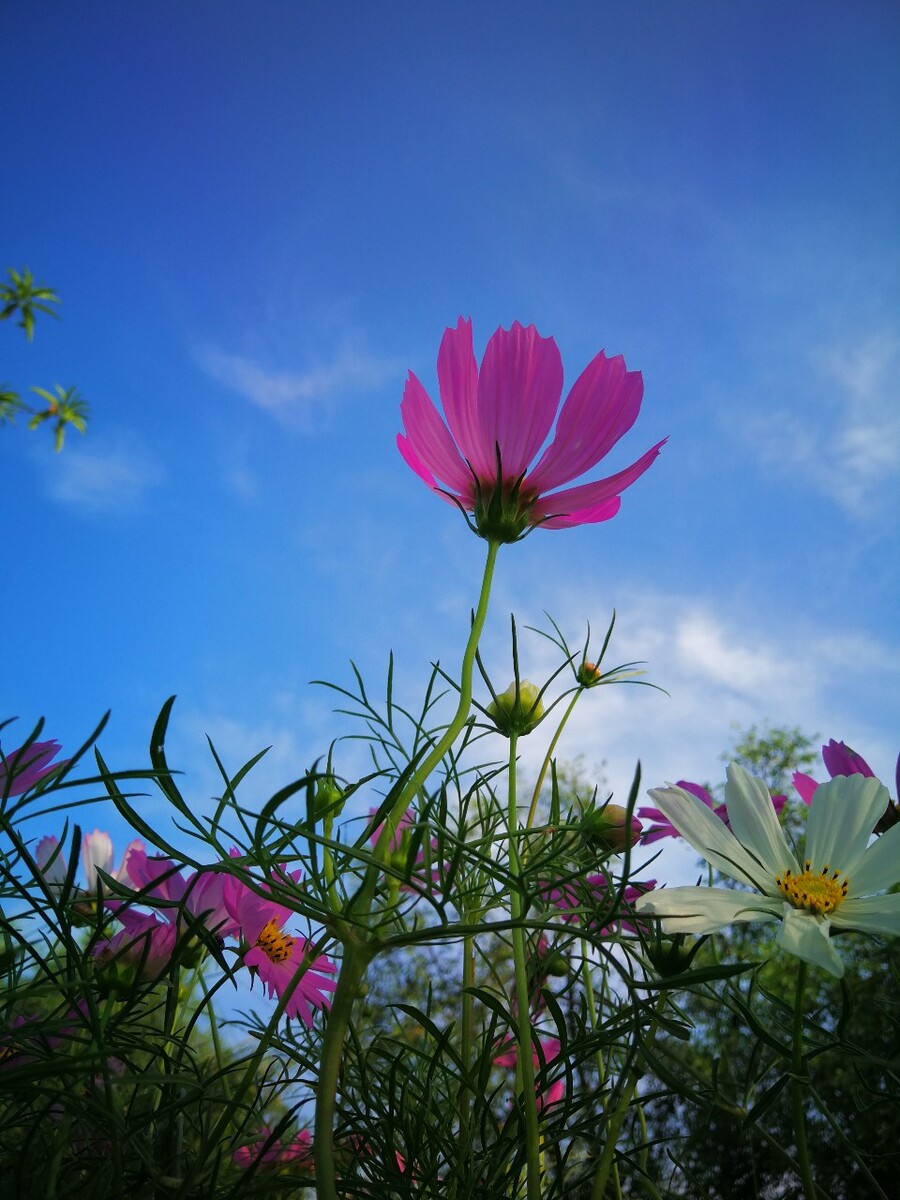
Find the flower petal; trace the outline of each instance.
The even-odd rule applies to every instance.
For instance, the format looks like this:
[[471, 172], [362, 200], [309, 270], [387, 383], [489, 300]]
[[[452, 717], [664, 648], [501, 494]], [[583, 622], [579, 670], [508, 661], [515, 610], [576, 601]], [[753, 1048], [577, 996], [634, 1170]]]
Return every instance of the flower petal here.
[[785, 903], [783, 920], [776, 938], [777, 945], [805, 961], [821, 968], [840, 979], [844, 973], [844, 966], [829, 935], [829, 920]]
[[871, 845], [867, 847], [850, 880], [850, 897], [864, 897], [888, 888], [900, 881], [900, 825], [894, 825], [883, 834]]
[[[515, 479], [525, 471], [545, 440], [558, 410], [563, 382], [563, 371], [561, 357], [554, 338], [541, 338], [533, 324], [524, 328], [516, 321], [510, 330], [498, 329], [488, 342], [478, 379], [478, 405], [482, 448], [489, 451], [493, 459], [495, 444], [501, 449], [503, 478], [508, 481]], [[495, 463], [486, 478], [496, 478]]]
[[814, 794], [809, 811], [805, 855], [815, 872], [823, 868], [838, 869], [854, 883], [854, 872], [862, 857], [873, 829], [889, 802], [888, 790], [877, 780], [855, 774], [848, 776], [840, 776], [819, 785]]
[[773, 876], [779, 875], [785, 868], [798, 869], [795, 857], [788, 845], [780, 825], [769, 793], [762, 781], [752, 776], [735, 762], [727, 766], [726, 805], [730, 826], [735, 836], [744, 847]]
[[851, 899], [844, 902], [831, 916], [833, 925], [866, 932], [894, 936], [900, 935], [900, 892], [880, 896]]
[[483, 437], [478, 412], [478, 370], [473, 349], [472, 323], [460, 317], [455, 329], [449, 327], [444, 333], [438, 355], [437, 370], [441, 400], [447, 423], [459, 449], [479, 478], [491, 478], [495, 474], [496, 458], [493, 443], [486, 443]]
[[664, 931], [674, 933], [710, 933], [736, 922], [778, 920], [781, 904], [768, 897], [739, 891], [705, 887], [684, 886], [658, 889], [640, 896], [634, 904], [635, 911], [641, 915], [653, 915], [661, 918]]
[[822, 759], [831, 777], [844, 776], [858, 773], [866, 777], [873, 777], [874, 773], [864, 759], [842, 741], [838, 743], [834, 738], [822, 747]]
[[405, 385], [401, 409], [406, 441], [413, 450], [417, 459], [434, 476], [458, 491], [464, 491], [472, 487], [472, 476], [440, 415], [419, 380], [411, 371]]
[[[599, 523], [611, 519], [616, 516], [621, 507], [621, 501], [618, 496], [578, 510], [544, 518], [534, 516], [535, 509], [554, 506], [543, 506], [539, 500], [532, 510], [531, 524], [540, 524], [541, 529], [555, 529], [570, 528], [585, 524]], [[559, 495], [564, 493], [555, 493]]]
[[585, 473], [598, 463], [633, 425], [639, 413], [643, 391], [641, 372], [627, 372], [622, 355], [608, 360], [602, 350], [576, 380], [564, 403], [557, 422], [554, 438], [529, 476], [529, 482], [539, 493], [556, 488]]
[[532, 524], [541, 523], [545, 528], [563, 527], [557, 518], [568, 518], [567, 525], [581, 524], [609, 518], [605, 516], [585, 517], [583, 512], [618, 498], [619, 494], [639, 478], [652, 464], [667, 439], [663, 439], [649, 450], [638, 460], [618, 473], [600, 480], [539, 497], [532, 511]]
[[810, 775], [800, 772], [794, 772], [792, 779], [793, 785], [801, 799], [807, 806], [811, 803], [812, 797], [818, 786], [818, 782]]
[[719, 817], [709, 810], [701, 800], [682, 789], [669, 787], [664, 789], [651, 789], [649, 793], [665, 816], [684, 838], [712, 865], [730, 877], [746, 884], [767, 895], [781, 897], [774, 881], [774, 872], [767, 873], [744, 848]]

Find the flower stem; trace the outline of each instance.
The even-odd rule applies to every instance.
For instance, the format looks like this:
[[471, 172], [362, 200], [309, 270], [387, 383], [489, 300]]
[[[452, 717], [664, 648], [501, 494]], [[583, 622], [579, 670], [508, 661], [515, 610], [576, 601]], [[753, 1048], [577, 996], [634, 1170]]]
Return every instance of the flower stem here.
[[371, 957], [370, 950], [357, 943], [349, 943], [345, 945], [340, 973], [328, 1015], [317, 1087], [313, 1147], [317, 1196], [322, 1200], [337, 1200], [333, 1130], [336, 1097], [344, 1043], [354, 1003]]
[[537, 778], [527, 819], [525, 828], [530, 829], [534, 822], [538, 803], [543, 784], [557, 744], [565, 726], [583, 690], [582, 688], [578, 688], [567, 707], [549, 744]]
[[525, 908], [519, 888], [521, 865], [518, 844], [519, 831], [516, 798], [516, 757], [517, 737], [513, 732], [510, 736], [508, 789], [508, 819], [510, 864], [514, 881], [511, 893], [511, 913], [514, 924], [512, 933], [517, 1015], [517, 1078], [521, 1088], [525, 1127], [526, 1153], [526, 1200], [541, 1200], [541, 1182], [540, 1145], [534, 1075], [532, 1033], [524, 931], [521, 924]]
[[[354, 940], [346, 939], [336, 988], [326, 1023], [316, 1101], [314, 1152], [318, 1200], [338, 1200], [333, 1149], [333, 1125], [342, 1054], [354, 1002], [374, 951], [371, 942], [360, 942], [355, 934]], [[380, 863], [385, 862], [397, 821], [463, 729], [471, 708], [473, 672], [478, 645], [485, 623], [497, 554], [501, 543], [490, 539], [478, 603], [475, 611], [460, 670], [459, 699], [455, 714], [443, 734], [406, 782], [386, 820], [374, 849], [374, 858]], [[367, 869], [355, 915], [367, 919], [371, 911], [379, 872], [376, 863]]]
[[797, 1150], [797, 1162], [805, 1200], [816, 1200], [816, 1188], [811, 1169], [806, 1132], [804, 1100], [804, 1083], [806, 1074], [803, 1059], [803, 996], [808, 965], [800, 960], [798, 971], [794, 1007], [793, 1037], [791, 1071], [792, 1079], [791, 1090], [794, 1128]]

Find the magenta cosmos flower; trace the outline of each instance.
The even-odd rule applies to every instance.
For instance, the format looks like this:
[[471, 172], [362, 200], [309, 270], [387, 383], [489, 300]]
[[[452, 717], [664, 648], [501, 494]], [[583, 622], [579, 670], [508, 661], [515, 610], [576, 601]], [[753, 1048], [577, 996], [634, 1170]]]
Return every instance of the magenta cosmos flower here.
[[327, 1008], [331, 1002], [329, 993], [335, 990], [336, 982], [328, 976], [336, 974], [337, 968], [326, 956], [316, 954], [311, 943], [304, 938], [286, 933], [282, 927], [292, 914], [289, 909], [249, 889], [234, 877], [228, 877], [224, 892], [224, 904], [227, 911], [237, 924], [249, 948], [243, 958], [244, 963], [258, 974], [270, 998], [281, 997], [288, 988], [292, 988], [285, 1011], [288, 1017], [298, 1017], [311, 1027], [313, 1020], [312, 1007]]
[[[627, 468], [607, 478], [569, 488], [562, 487], [594, 467], [633, 425], [640, 409], [643, 390], [641, 373], [627, 371], [622, 357], [607, 358], [601, 351], [578, 377], [560, 410], [563, 379], [561, 356], [554, 339], [541, 337], [533, 325], [498, 329], [489, 341], [479, 370], [474, 357], [471, 322], [460, 318], [455, 329], [446, 329], [438, 355], [437, 370], [443, 418], [414, 374], [410, 371], [401, 406], [404, 432], [398, 436], [398, 447], [406, 462], [432, 489], [473, 517], [469, 525], [484, 538], [500, 542], [515, 542], [533, 527], [562, 528], [607, 520], [619, 512], [620, 493], [644, 473], [657, 456], [665, 438]], [[532, 464], [547, 439], [557, 415], [555, 434], [536, 463]]]
[[[646, 806], [638, 809], [638, 814], [645, 819], [653, 821], [653, 825], [644, 832], [641, 838], [642, 844], [648, 844], [666, 837], [681, 837], [679, 831], [660, 809]], [[709, 791], [700, 785], [689, 781], [679, 780], [675, 786], [693, 795], [705, 805], [730, 829], [730, 825], [726, 805], [722, 803], [717, 805]], [[771, 798], [776, 814], [780, 815], [787, 801], [787, 796], [774, 794]]]
[[0, 750], [0, 796], [17, 796], [23, 794], [49, 774], [66, 766], [68, 759], [51, 765], [50, 761], [59, 753], [61, 746], [59, 742], [52, 740], [44, 742], [35, 742], [7, 753]]
[[[874, 773], [865, 759], [844, 742], [831, 739], [822, 748], [822, 759], [831, 779], [858, 774], [867, 778], [874, 778]], [[889, 800], [887, 808], [875, 827], [874, 832], [879, 835], [900, 822], [900, 755], [898, 755], [895, 775], [897, 800]], [[794, 772], [793, 783], [802, 800], [809, 805], [815, 792], [819, 785], [815, 778], [802, 772]]]

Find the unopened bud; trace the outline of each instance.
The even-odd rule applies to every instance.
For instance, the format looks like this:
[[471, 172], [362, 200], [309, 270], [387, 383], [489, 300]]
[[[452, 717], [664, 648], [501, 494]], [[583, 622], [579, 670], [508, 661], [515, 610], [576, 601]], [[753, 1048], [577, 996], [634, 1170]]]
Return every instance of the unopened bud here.
[[633, 816], [629, 818], [627, 812], [622, 806], [608, 803], [602, 808], [592, 810], [585, 815], [581, 823], [581, 833], [592, 846], [613, 853], [620, 853], [635, 844], [643, 829], [641, 822]]
[[513, 683], [487, 707], [486, 711], [500, 733], [507, 737], [529, 733], [537, 726], [544, 714], [544, 706], [539, 697], [539, 689], [527, 680], [522, 680], [517, 684]]
[[317, 820], [339, 816], [344, 804], [346, 794], [344, 790], [338, 786], [333, 776], [329, 775], [324, 775], [317, 781], [315, 795], [315, 814]]
[[576, 675], [577, 681], [582, 687], [586, 688], [594, 686], [600, 682], [602, 677], [602, 673], [598, 665], [589, 661], [584, 660], [576, 671]]

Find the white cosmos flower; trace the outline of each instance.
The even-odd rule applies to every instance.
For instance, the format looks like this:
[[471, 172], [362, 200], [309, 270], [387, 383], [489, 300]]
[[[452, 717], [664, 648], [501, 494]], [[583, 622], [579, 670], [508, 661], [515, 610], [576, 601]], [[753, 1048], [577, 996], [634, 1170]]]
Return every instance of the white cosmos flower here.
[[888, 791], [877, 779], [856, 775], [837, 777], [817, 787], [809, 809], [804, 863], [800, 864], [786, 840], [765, 785], [736, 764], [728, 766], [726, 804], [731, 830], [696, 797], [677, 786], [650, 790], [655, 803], [685, 839], [716, 869], [754, 892], [690, 886], [658, 889], [644, 894], [634, 904], [636, 911], [660, 917], [666, 933], [710, 933], [738, 921], [781, 921], [776, 942], [794, 955], [840, 977], [845, 969], [830, 936], [831, 926], [885, 935], [900, 935], [900, 893], [877, 895], [900, 880], [900, 825], [893, 826], [870, 846], [868, 842], [889, 801]]

